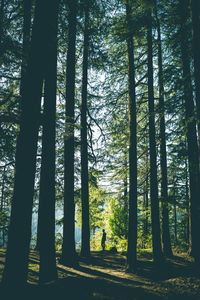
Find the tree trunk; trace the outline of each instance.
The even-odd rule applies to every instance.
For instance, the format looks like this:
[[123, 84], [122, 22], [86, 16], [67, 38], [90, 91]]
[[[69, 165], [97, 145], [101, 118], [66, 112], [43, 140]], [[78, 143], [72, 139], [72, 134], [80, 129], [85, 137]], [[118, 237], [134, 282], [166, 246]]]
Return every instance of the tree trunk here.
[[148, 54], [148, 95], [149, 117], [149, 136], [150, 158], [150, 186], [151, 208], [152, 234], [153, 254], [153, 258], [155, 263], [159, 263], [163, 258], [162, 250], [161, 246], [160, 225], [159, 211], [158, 190], [157, 172], [156, 151], [155, 126], [155, 119], [154, 102], [153, 79], [153, 73], [152, 50], [152, 16], [151, 9], [149, 9], [148, 14], [148, 28], [147, 32]]
[[174, 245], [176, 248], [177, 244], [177, 213], [176, 198], [176, 186], [175, 179], [173, 176], [173, 196], [174, 212]]
[[41, 170], [40, 181], [40, 188], [39, 207], [38, 218], [41, 220], [37, 223], [41, 226], [39, 230], [40, 235], [39, 240], [40, 264], [40, 268], [39, 279], [40, 283], [43, 283], [57, 279], [57, 277], [55, 247], [55, 137], [56, 115], [56, 92], [57, 70], [57, 30], [58, 4], [59, 0], [55, 1], [53, 1], [51, 19], [48, 27], [49, 41], [46, 56], [45, 76], [44, 99], [43, 125], [42, 148]]
[[35, 14], [30, 52], [30, 58], [27, 69], [26, 77], [22, 99], [22, 108], [19, 135], [17, 141], [16, 158], [15, 175], [14, 190], [12, 203], [7, 252], [4, 272], [3, 277], [3, 284], [10, 286], [21, 286], [25, 285], [27, 278], [27, 273], [29, 249], [31, 234], [32, 210], [34, 187], [34, 182], [36, 163], [36, 159], [38, 132], [40, 116], [42, 85], [44, 69], [44, 63], [47, 51], [47, 34], [49, 29], [47, 26], [51, 17], [51, 6], [48, 0], [41, 1], [37, 0], [36, 3]]
[[129, 207], [128, 206], [128, 180], [127, 176], [128, 176], [127, 172], [128, 166], [128, 158], [126, 154], [125, 155], [124, 165], [125, 169], [124, 174], [123, 183], [124, 187], [123, 185], [124, 190], [123, 191], [124, 207], [124, 211], [128, 216], [128, 211]]
[[66, 134], [64, 142], [64, 217], [63, 234], [63, 238], [62, 255], [61, 260], [64, 265], [73, 266], [77, 263], [77, 258], [75, 250], [75, 215], [74, 192], [74, 104], [75, 82], [75, 58], [76, 26], [77, 1], [73, 0], [68, 0], [69, 12], [69, 24], [68, 43], [67, 60], [66, 79], [67, 77], [66, 84]]
[[23, 36], [22, 55], [21, 76], [20, 89], [21, 98], [24, 90], [25, 79], [26, 69], [27, 71], [28, 58], [30, 47], [30, 39], [31, 33], [30, 35], [31, 27], [31, 16], [32, 0], [24, 0], [23, 3], [24, 22], [23, 25]]
[[134, 53], [134, 45], [133, 36], [131, 32], [131, 8], [129, 0], [126, 0], [126, 17], [128, 33], [127, 41], [128, 61], [128, 78], [129, 112], [129, 212], [128, 235], [127, 263], [126, 270], [132, 272], [136, 270], [137, 258], [137, 148], [136, 125], [136, 106], [135, 83], [135, 76]]
[[183, 75], [184, 93], [185, 107], [186, 129], [187, 142], [188, 146], [188, 154], [189, 168], [191, 207], [190, 211], [191, 217], [191, 255], [195, 258], [195, 262], [198, 263], [200, 262], [200, 246], [199, 239], [200, 217], [200, 197], [199, 199], [200, 191], [199, 168], [199, 162], [198, 149], [196, 128], [196, 124], [194, 108], [194, 104], [192, 90], [190, 68], [190, 62], [188, 48], [188, 38], [187, 40], [188, 32], [187, 26], [188, 10], [188, 0], [184, 0], [179, 2], [180, 22], [180, 28], [181, 50], [182, 59]]
[[[200, 22], [199, 18], [200, 14], [200, 4], [199, 0], [190, 0], [191, 5], [192, 21], [192, 33], [193, 41], [192, 45], [193, 47], [194, 67], [195, 87], [196, 102], [197, 112], [198, 135], [198, 139], [199, 149], [200, 149]], [[200, 151], [199, 152], [199, 163], [200, 161]]]
[[[6, 168], [4, 165], [2, 175], [3, 178], [2, 179], [1, 194], [0, 212], [1, 213], [3, 213], [4, 209], [4, 196], [5, 182], [5, 178]], [[5, 232], [5, 228], [4, 226], [1, 230], [1, 239], [0, 237], [1, 244], [0, 242], [1, 248], [4, 248], [4, 238]]]
[[87, 92], [88, 70], [88, 62], [89, 40], [89, 1], [87, 0], [85, 3], [85, 19], [84, 38], [83, 61], [82, 85], [82, 93], [81, 116], [81, 189], [82, 211], [82, 225], [81, 248], [81, 255], [86, 257], [90, 255], [90, 237], [89, 214], [89, 197], [88, 174], [88, 160], [87, 137]]
[[[3, 54], [3, 43], [4, 27], [4, 8], [5, 4], [4, 0], [1, 0], [0, 9], [0, 59]], [[0, 63], [1, 65], [1, 60]]]
[[148, 219], [149, 213], [149, 203], [148, 186], [148, 171], [147, 169], [146, 181], [145, 179], [144, 195], [143, 202], [144, 200], [143, 204], [144, 214], [143, 231], [143, 234], [145, 245], [146, 243], [149, 232], [149, 223]]
[[[128, 160], [127, 153], [125, 153], [124, 164], [124, 168], [125, 168], [124, 172], [123, 185], [123, 208], [125, 215], [127, 218], [128, 221], [129, 208], [129, 204], [128, 191], [128, 177], [127, 179], [128, 175], [127, 173], [128, 167]], [[125, 239], [128, 239], [128, 232], [126, 231], [125, 235]]]
[[1, 194], [1, 199], [0, 210], [3, 211], [4, 203], [4, 196], [5, 182], [5, 178], [6, 168], [4, 165], [2, 175], [3, 178], [2, 179]]
[[145, 188], [145, 192], [144, 190], [145, 194], [145, 221], [144, 232], [146, 239], [149, 233], [149, 173], [148, 175], [149, 169], [148, 171], [149, 166], [147, 165], [149, 165], [148, 160], [149, 162], [148, 152], [147, 150], [146, 159], [146, 173]]
[[190, 205], [189, 188], [188, 171], [188, 165], [187, 160], [186, 158], [185, 164], [186, 172], [185, 185], [186, 201], [186, 242], [188, 245], [189, 250], [190, 248], [190, 243], [191, 239], [190, 234], [191, 230], [190, 229]]
[[158, 65], [159, 97], [159, 103], [160, 125], [160, 154], [161, 176], [161, 190], [162, 212], [162, 234], [163, 250], [163, 254], [168, 257], [172, 255], [171, 243], [169, 227], [169, 222], [168, 199], [168, 192], [167, 169], [167, 159], [166, 148], [165, 125], [165, 113], [164, 94], [163, 75], [162, 52], [161, 36], [160, 27], [160, 22], [157, 13], [157, 6], [156, 9], [156, 19], [157, 23], [158, 41]]
[[176, 248], [177, 244], [177, 213], [176, 204], [176, 200], [174, 197], [174, 245]]

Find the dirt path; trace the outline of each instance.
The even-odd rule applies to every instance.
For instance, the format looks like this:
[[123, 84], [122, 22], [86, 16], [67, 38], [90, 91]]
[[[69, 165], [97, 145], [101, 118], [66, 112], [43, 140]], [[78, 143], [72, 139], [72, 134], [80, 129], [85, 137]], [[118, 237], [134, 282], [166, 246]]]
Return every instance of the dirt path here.
[[[200, 299], [200, 277], [199, 272], [195, 270], [191, 261], [186, 257], [180, 255], [168, 260], [160, 267], [156, 268], [149, 257], [140, 257], [138, 261], [138, 270], [136, 274], [124, 273], [125, 256], [118, 254], [112, 254], [108, 252], [92, 252], [91, 259], [85, 259], [81, 258], [79, 264], [81, 265], [76, 269], [70, 268], [59, 264], [59, 255], [58, 258], [58, 268], [59, 280], [44, 287], [38, 287], [39, 262], [37, 252], [31, 251], [30, 257], [29, 276], [27, 292], [27, 296], [33, 296], [37, 298], [43, 294], [49, 298], [59, 299], [63, 294], [67, 295], [65, 299], [73, 300], [77, 299], [96, 300], [137, 300], [154, 299], [152, 300], [162, 299], [187, 300]], [[5, 255], [5, 250], [0, 250], [0, 272], [2, 273]]]

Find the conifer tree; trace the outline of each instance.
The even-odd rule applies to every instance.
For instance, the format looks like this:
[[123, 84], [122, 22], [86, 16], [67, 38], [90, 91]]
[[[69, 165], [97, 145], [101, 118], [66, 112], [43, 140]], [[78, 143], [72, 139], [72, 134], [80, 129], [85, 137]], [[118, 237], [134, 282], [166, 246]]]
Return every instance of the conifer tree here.
[[[46, 59], [47, 48], [49, 41], [49, 25], [53, 20], [51, 15], [54, 15], [55, 3], [46, 1], [36, 1], [35, 11], [29, 61], [27, 67], [26, 78], [22, 95], [22, 104], [20, 122], [20, 130], [17, 142], [16, 156], [15, 179], [9, 230], [8, 244], [6, 258], [6, 262], [3, 277], [3, 284], [7, 285], [22, 286], [26, 284], [27, 277], [29, 249], [31, 234], [32, 211], [36, 162], [37, 141], [40, 118], [42, 87]], [[45, 9], [48, 5], [48, 10]]]
[[81, 190], [82, 212], [82, 225], [81, 248], [81, 255], [86, 257], [90, 255], [90, 236], [89, 213], [89, 195], [88, 172], [88, 156], [87, 133], [87, 96], [88, 74], [88, 64], [89, 42], [89, 12], [90, 2], [87, 0], [84, 3], [84, 12], [85, 16], [84, 33], [83, 57], [82, 84], [82, 92], [81, 115]]
[[168, 199], [168, 192], [167, 169], [167, 156], [166, 151], [165, 122], [165, 114], [164, 93], [163, 72], [162, 53], [161, 34], [160, 27], [160, 23], [157, 11], [157, 6], [155, 6], [156, 19], [157, 23], [158, 41], [158, 67], [159, 101], [160, 135], [160, 154], [161, 176], [161, 190], [162, 212], [162, 234], [163, 248], [163, 252], [165, 256], [171, 256], [172, 254], [170, 235], [169, 228], [169, 222]]
[[64, 217], [63, 234], [63, 238], [62, 255], [61, 260], [64, 265], [74, 265], [77, 263], [77, 259], [75, 249], [75, 215], [74, 192], [74, 106], [75, 84], [75, 62], [76, 64], [75, 55], [76, 49], [75, 45], [76, 39], [76, 27], [77, 19], [76, 21], [77, 7], [77, 0], [69, 0], [68, 2], [69, 14], [68, 19], [69, 23], [68, 40], [67, 60], [66, 77], [66, 108], [65, 112], [66, 120], [66, 130], [64, 144]]
[[127, 41], [128, 63], [128, 81], [129, 121], [129, 215], [128, 238], [127, 263], [127, 271], [136, 271], [137, 251], [137, 149], [136, 126], [136, 106], [135, 83], [135, 77], [134, 46], [134, 42], [131, 25], [131, 8], [130, 1], [128, 0], [126, 2], [126, 8], [127, 34]]
[[38, 223], [40, 227], [39, 232], [39, 242], [40, 264], [40, 283], [43, 283], [57, 279], [57, 277], [55, 247], [55, 142], [56, 108], [57, 59], [57, 37], [58, 15], [58, 8], [59, 0], [54, 1], [54, 7], [51, 16], [51, 21], [48, 25], [49, 29], [48, 33], [49, 35], [46, 57], [46, 61], [44, 73], [44, 109], [42, 119], [43, 132], [42, 137], [42, 156], [41, 163], [40, 186], [39, 206], [38, 217], [40, 220]]
[[159, 263], [163, 258], [161, 243], [160, 225], [159, 212], [158, 189], [157, 170], [157, 161], [156, 148], [155, 125], [155, 120], [154, 97], [154, 93], [153, 70], [153, 62], [152, 39], [152, 9], [148, 7], [148, 14], [147, 12], [148, 20], [147, 34], [148, 54], [148, 96], [149, 118], [149, 137], [150, 159], [150, 187], [151, 209], [152, 234], [153, 254], [153, 258], [155, 263]]
[[190, 184], [190, 205], [191, 227], [191, 254], [195, 259], [196, 263], [200, 263], [200, 250], [199, 237], [198, 231], [200, 219], [200, 202], [199, 198], [200, 190], [199, 167], [198, 145], [197, 140], [196, 126], [196, 122], [194, 110], [194, 104], [192, 88], [191, 80], [190, 63], [190, 58], [187, 45], [188, 45], [188, 30], [187, 26], [188, 12], [189, 5], [188, 0], [180, 1], [179, 2], [180, 32], [181, 53], [182, 59], [183, 77], [184, 97], [185, 113], [186, 127], [186, 131], [188, 151], [189, 172]]
[[[198, 0], [190, 0], [192, 19], [192, 45], [194, 61], [194, 67], [195, 85], [195, 89], [197, 113], [198, 136], [198, 142], [200, 148], [200, 54], [199, 56], [200, 50], [200, 23], [199, 19], [200, 13], [200, 4]], [[200, 152], [199, 154], [199, 161], [200, 159]]]

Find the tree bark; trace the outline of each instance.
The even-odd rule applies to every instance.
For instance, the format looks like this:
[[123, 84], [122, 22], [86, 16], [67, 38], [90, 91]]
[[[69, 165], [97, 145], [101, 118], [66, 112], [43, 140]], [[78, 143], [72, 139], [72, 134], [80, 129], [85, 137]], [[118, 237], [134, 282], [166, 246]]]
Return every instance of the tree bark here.
[[128, 90], [129, 112], [129, 212], [128, 235], [127, 263], [126, 267], [127, 271], [133, 272], [136, 271], [137, 259], [137, 148], [136, 125], [136, 106], [135, 83], [135, 76], [134, 53], [134, 46], [133, 35], [131, 32], [131, 8], [129, 0], [126, 0], [126, 18], [128, 33], [127, 41], [128, 61]]
[[157, 29], [158, 37], [158, 72], [159, 94], [159, 100], [160, 134], [160, 154], [161, 176], [161, 190], [162, 212], [162, 234], [163, 250], [163, 254], [168, 257], [172, 256], [171, 241], [170, 236], [169, 225], [169, 221], [168, 198], [168, 191], [167, 168], [167, 159], [166, 148], [165, 125], [165, 113], [164, 92], [163, 75], [162, 52], [161, 36], [160, 27], [160, 23], [157, 12], [157, 6], [155, 10], [156, 12]]
[[[192, 39], [193, 37], [192, 44], [193, 48], [194, 66], [195, 87], [196, 102], [197, 112], [197, 116], [198, 134], [198, 138], [199, 150], [200, 148], [200, 18], [199, 20], [200, 12], [200, 4], [199, 0], [190, 0], [192, 17]], [[200, 149], [199, 151], [199, 163], [200, 161]]]
[[196, 128], [196, 124], [194, 108], [194, 103], [193, 99], [191, 79], [190, 66], [190, 62], [188, 48], [188, 30], [187, 26], [188, 10], [188, 0], [184, 0], [179, 2], [180, 23], [180, 33], [181, 51], [182, 59], [183, 77], [184, 93], [185, 109], [186, 127], [186, 131], [188, 150], [189, 173], [190, 185], [190, 193], [191, 201], [190, 199], [191, 206], [190, 210], [191, 218], [191, 254], [194, 258], [196, 263], [200, 264], [200, 248], [199, 239], [200, 217], [200, 197], [199, 199], [200, 191], [199, 168], [199, 157]]
[[128, 176], [127, 172], [128, 168], [128, 158], [126, 153], [125, 152], [124, 163], [124, 169], [125, 167], [123, 182], [124, 187], [123, 185], [124, 190], [123, 191], [124, 207], [124, 211], [128, 216], [128, 211], [129, 207], [128, 202]]
[[150, 158], [150, 187], [151, 209], [152, 233], [153, 255], [154, 263], [158, 263], [163, 260], [163, 257], [161, 245], [160, 224], [159, 211], [158, 190], [157, 171], [156, 150], [155, 127], [155, 117], [154, 102], [153, 79], [152, 45], [152, 14], [151, 9], [148, 9], [148, 27], [147, 32], [148, 54], [148, 96], [149, 118], [149, 136]]
[[89, 42], [89, 2], [90, 1], [86, 0], [84, 9], [85, 11], [84, 45], [83, 54], [83, 62], [82, 85], [82, 93], [81, 116], [81, 189], [82, 211], [82, 225], [81, 248], [81, 255], [86, 257], [90, 255], [90, 236], [89, 213], [89, 196], [88, 173], [88, 159], [87, 136], [87, 98], [88, 64]]
[[[3, 53], [3, 42], [4, 26], [4, 7], [5, 5], [4, 0], [1, 0], [0, 9], [0, 59]], [[1, 60], [0, 62], [1, 64]]]
[[188, 163], [186, 158], [185, 163], [186, 174], [185, 181], [185, 185], [186, 201], [186, 242], [188, 245], [189, 250], [190, 248], [190, 243], [191, 239], [190, 234], [191, 233], [190, 226], [191, 222], [190, 217], [190, 205], [189, 188], [188, 171]]
[[4, 13], [4, 11], [5, 1], [3, 0], [1, 0], [0, 5], [0, 18], [1, 16], [0, 21], [0, 29], [1, 37], [0, 38], [2, 38], [3, 28]]
[[25, 78], [27, 68], [29, 52], [30, 48], [31, 29], [31, 16], [32, 0], [24, 0], [23, 3], [23, 12], [24, 16], [23, 31], [23, 36], [22, 55], [21, 76], [20, 89], [20, 94], [22, 98], [22, 95], [24, 90]]
[[[4, 196], [5, 182], [5, 178], [6, 168], [5, 166], [3, 167], [2, 178], [1, 194], [0, 212], [3, 213], [4, 209]], [[0, 239], [1, 243], [1, 248], [4, 248], [4, 241], [5, 229], [4, 226], [1, 230], [1, 239], [0, 237], [1, 241]]]
[[49, 34], [47, 51], [46, 55], [45, 76], [44, 99], [43, 124], [42, 147], [41, 172], [40, 179], [40, 187], [39, 208], [38, 217], [40, 221], [38, 223], [40, 227], [39, 232], [40, 233], [39, 240], [40, 264], [39, 280], [41, 284], [57, 279], [55, 244], [55, 137], [56, 115], [56, 93], [57, 71], [57, 44], [58, 6], [59, 0], [56, 0], [51, 7], [52, 11], [48, 34]]
[[144, 219], [144, 223], [143, 232], [144, 238], [145, 244], [149, 233], [149, 191], [148, 193], [149, 188], [149, 184], [148, 165], [148, 152], [147, 150], [146, 159], [146, 176], [144, 190], [144, 213], [145, 211]]
[[67, 58], [66, 81], [66, 113], [65, 111], [66, 119], [66, 134], [64, 142], [64, 215], [63, 238], [62, 255], [61, 260], [64, 265], [73, 266], [77, 263], [77, 258], [75, 250], [75, 215], [74, 192], [74, 105], [75, 83], [75, 58], [76, 26], [77, 1], [73, 0], [68, 0], [69, 12], [69, 22], [68, 45]]
[[47, 36], [50, 13], [51, 6], [47, 0], [41, 1], [37, 0], [36, 5], [30, 53], [30, 58], [27, 69], [26, 77], [22, 99], [22, 108], [20, 124], [20, 131], [17, 141], [16, 158], [15, 173], [14, 190], [12, 202], [7, 251], [6, 260], [3, 277], [3, 284], [10, 286], [22, 286], [26, 285], [29, 249], [31, 234], [32, 210], [34, 187], [34, 182], [36, 163], [36, 159], [38, 132], [40, 117], [41, 98], [44, 69], [44, 63], [47, 50]]
[[174, 245], [176, 248], [177, 244], [177, 212], [176, 197], [176, 186], [175, 179], [173, 176], [173, 196], [174, 212]]

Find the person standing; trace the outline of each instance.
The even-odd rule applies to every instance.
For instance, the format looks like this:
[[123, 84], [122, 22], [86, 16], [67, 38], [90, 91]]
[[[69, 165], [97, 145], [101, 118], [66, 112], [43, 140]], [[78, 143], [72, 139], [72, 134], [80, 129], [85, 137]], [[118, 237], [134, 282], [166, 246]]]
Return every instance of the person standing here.
[[105, 245], [106, 237], [106, 233], [104, 229], [101, 231], [103, 232], [102, 237], [101, 243], [103, 251], [105, 250]]

